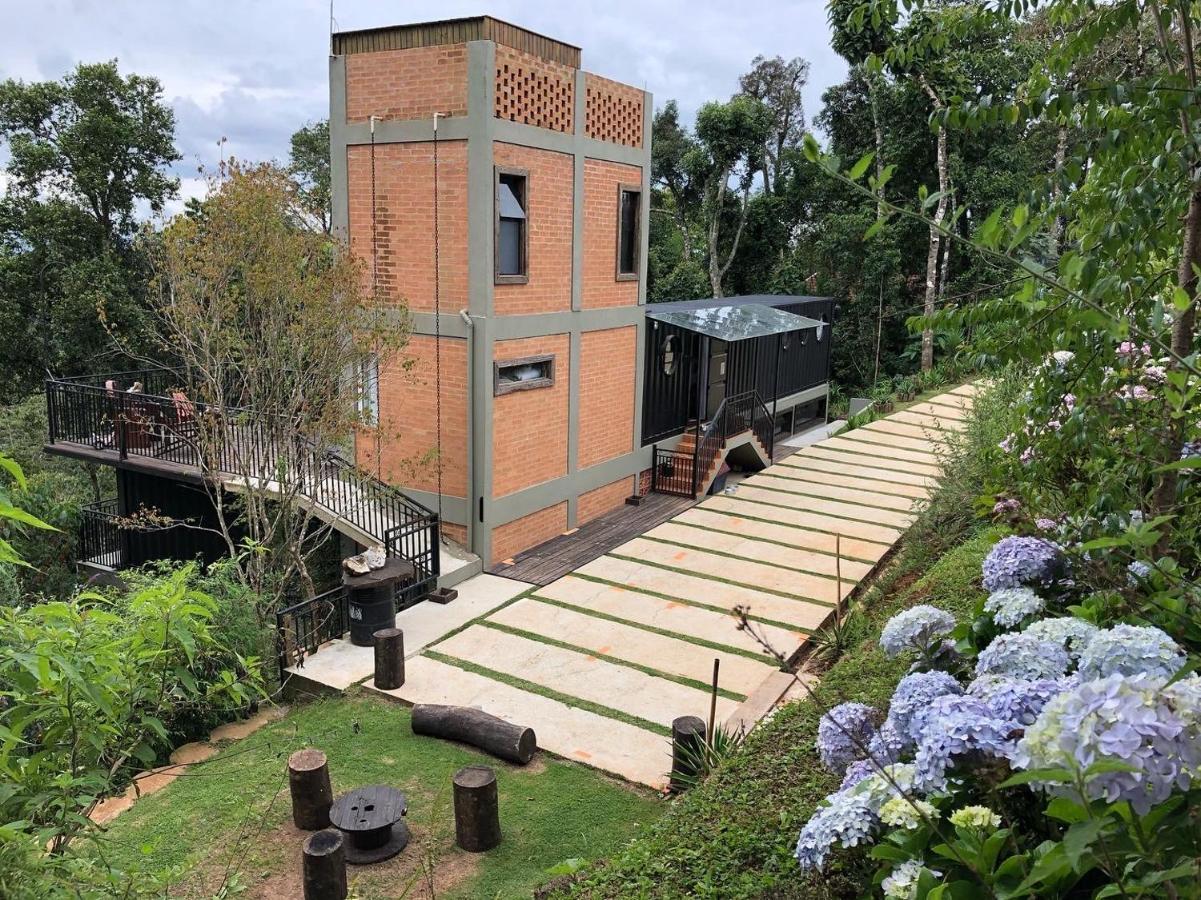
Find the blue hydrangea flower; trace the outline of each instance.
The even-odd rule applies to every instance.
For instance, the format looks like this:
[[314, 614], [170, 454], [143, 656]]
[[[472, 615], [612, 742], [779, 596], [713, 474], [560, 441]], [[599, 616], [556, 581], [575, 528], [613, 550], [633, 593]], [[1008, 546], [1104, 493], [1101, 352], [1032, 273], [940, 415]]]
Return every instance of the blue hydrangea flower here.
[[994, 546], [985, 559], [982, 567], [984, 588], [991, 593], [1000, 589], [1034, 585], [1050, 585], [1062, 575], [1064, 567], [1064, 558], [1058, 547], [1051, 542], [1042, 538], [1023, 536], [1009, 536], [1001, 540]]
[[999, 635], [977, 657], [976, 676], [996, 674], [1025, 679], [1054, 679], [1065, 675], [1071, 663], [1071, 657], [1063, 647], [1030, 635], [1026, 632]]
[[[919, 879], [925, 863], [919, 859], [902, 861], [892, 869], [889, 875], [885, 877], [881, 883], [881, 889], [886, 900], [911, 900], [916, 896]], [[934, 873], [937, 877], [942, 873]]]
[[1152, 626], [1139, 626], [1120, 624], [1105, 630], [1098, 630], [1080, 654], [1079, 669], [1082, 680], [1096, 679], [1117, 673], [1133, 675], [1146, 673], [1170, 678], [1185, 664], [1185, 656], [1180, 647], [1163, 631]]
[[[1101, 760], [1122, 762], [1134, 770], [1093, 773], [1084, 784], [1087, 799], [1127, 800], [1140, 816], [1168, 798], [1174, 789], [1187, 790], [1201, 763], [1201, 733], [1196, 725], [1201, 717], [1201, 689], [1176, 685], [1165, 689], [1166, 679], [1160, 676], [1115, 674], [1083, 683], [1053, 699], [1017, 745], [1012, 758], [1015, 765], [1023, 769], [1060, 768], [1082, 771]], [[1076, 789], [1069, 785], [1043, 784], [1051, 794], [1073, 795]]]
[[939, 671], [933, 671], [907, 675], [898, 684], [890, 701], [889, 718], [897, 734], [909, 745], [919, 739], [918, 717], [937, 697], [949, 694], [955, 695], [962, 694], [963, 690], [959, 683], [949, 674]]
[[1066, 649], [1072, 660], [1077, 660], [1083, 650], [1100, 629], [1087, 621], [1072, 616], [1043, 619], [1035, 622], [1024, 629], [1023, 633], [1039, 640], [1046, 641]]
[[999, 626], [1005, 628], [1014, 628], [1024, 620], [1040, 613], [1045, 607], [1045, 601], [1031, 589], [1026, 587], [1003, 588], [993, 592], [985, 601], [984, 610], [992, 615], [994, 622]]
[[869, 757], [881, 765], [898, 762], [911, 741], [899, 731], [893, 719], [889, 717], [881, 725], [869, 745]]
[[819, 807], [801, 830], [794, 853], [802, 869], [820, 868], [835, 845], [853, 847], [870, 842], [879, 827], [878, 810], [890, 797], [898, 795], [898, 789], [907, 793], [913, 789], [915, 773], [912, 765], [894, 764], [866, 776], [850, 787], [827, 796], [824, 806]]
[[919, 605], [903, 611], [892, 617], [881, 631], [880, 644], [887, 656], [894, 657], [906, 651], [928, 652], [955, 628], [955, 620], [951, 615], [931, 605]]
[[1150, 577], [1154, 571], [1154, 567], [1150, 563], [1140, 560], [1134, 560], [1127, 567], [1127, 582], [1132, 587], [1138, 587]]
[[877, 730], [876, 724], [882, 717], [878, 710], [863, 703], [849, 702], [834, 707], [822, 716], [819, 724], [816, 746], [821, 761], [829, 770], [837, 774], [843, 774], [850, 763], [865, 756], [869, 745]]
[[1009, 735], [1014, 731], [1011, 723], [996, 716], [988, 705], [975, 697], [946, 695], [935, 699], [919, 718], [921, 726], [915, 758], [916, 782], [921, 791], [944, 790], [947, 783], [946, 774], [958, 757], [972, 752], [1004, 758], [1011, 753], [1014, 744]]
[[878, 770], [880, 764], [869, 758], [857, 760], [848, 766], [839, 790], [844, 791], [854, 786]]
[[1074, 680], [1068, 678], [1027, 680], [998, 675], [986, 675], [974, 680], [968, 687], [968, 694], [983, 701], [994, 716], [1017, 727], [1031, 726], [1049, 701], [1074, 685]]

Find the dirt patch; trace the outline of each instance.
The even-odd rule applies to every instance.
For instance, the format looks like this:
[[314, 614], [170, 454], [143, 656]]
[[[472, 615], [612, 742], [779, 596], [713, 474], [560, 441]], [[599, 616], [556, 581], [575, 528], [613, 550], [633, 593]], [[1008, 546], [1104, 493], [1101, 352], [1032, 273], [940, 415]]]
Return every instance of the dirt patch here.
[[285, 706], [276, 706], [263, 709], [249, 718], [219, 726], [210, 733], [209, 742], [216, 743], [227, 740], [238, 740], [246, 737], [267, 725], [282, 718], [287, 714], [289, 707]]
[[177, 765], [185, 765], [194, 764], [205, 761], [217, 753], [218, 748], [208, 743], [193, 742], [179, 746], [170, 756], [170, 763]]
[[[409, 822], [411, 838], [407, 847], [393, 859], [370, 866], [348, 866], [347, 873], [351, 895], [366, 900], [382, 900], [399, 897], [433, 899], [477, 874], [480, 857], [460, 850], [453, 844], [453, 832], [432, 834], [422, 823]], [[303, 895], [302, 867], [303, 863], [302, 846], [311, 832], [299, 830], [289, 821], [257, 837], [253, 846], [241, 859], [236, 878], [240, 896], [260, 900], [293, 900]], [[231, 848], [226, 847], [214, 853], [211, 861], [192, 870], [171, 890], [174, 897], [210, 897], [220, 890], [225, 880]]]

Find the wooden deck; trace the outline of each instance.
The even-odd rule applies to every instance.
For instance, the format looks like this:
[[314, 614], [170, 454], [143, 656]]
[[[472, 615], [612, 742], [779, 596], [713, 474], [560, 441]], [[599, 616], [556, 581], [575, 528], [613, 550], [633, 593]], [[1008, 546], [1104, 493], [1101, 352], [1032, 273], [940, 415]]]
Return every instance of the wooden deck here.
[[543, 586], [555, 581], [622, 544], [665, 522], [697, 502], [693, 499], [662, 494], [648, 494], [639, 506], [623, 506], [568, 532], [551, 539], [516, 556], [511, 564], [500, 563], [487, 570], [491, 574]]

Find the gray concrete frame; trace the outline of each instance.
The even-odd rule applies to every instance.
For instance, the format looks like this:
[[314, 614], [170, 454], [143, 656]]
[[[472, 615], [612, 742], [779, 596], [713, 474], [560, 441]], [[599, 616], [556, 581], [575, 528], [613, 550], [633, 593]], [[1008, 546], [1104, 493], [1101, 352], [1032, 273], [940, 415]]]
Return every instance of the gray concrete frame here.
[[[647, 251], [648, 247], [653, 96], [643, 93], [644, 127], [641, 149], [591, 139], [585, 135], [585, 71], [575, 71], [574, 132], [562, 133], [499, 119], [494, 116], [495, 44], [490, 41], [467, 42], [468, 64], [468, 114], [439, 120], [438, 139], [467, 141], [468, 217], [468, 327], [457, 310], [443, 311], [439, 329], [443, 338], [469, 341], [468, 376], [471, 392], [468, 427], [468, 499], [443, 495], [442, 510], [446, 522], [467, 526], [469, 547], [487, 563], [491, 558], [491, 529], [547, 507], [567, 502], [567, 528], [576, 527], [578, 495], [628, 476], [632, 479], [651, 465], [652, 447], [641, 447]], [[552, 313], [494, 317], [493, 141], [571, 154], [574, 158], [574, 203], [571, 310]], [[493, 345], [495, 341], [556, 334], [569, 334], [568, 465], [565, 475], [502, 497], [492, 498]], [[581, 305], [582, 284], [585, 158], [640, 166], [642, 171], [638, 305], [584, 310]], [[581, 470], [578, 466], [580, 392], [579, 365], [582, 332], [630, 326], [637, 328], [633, 451]], [[334, 234], [347, 242], [349, 218], [347, 147], [371, 143], [369, 125], [346, 122], [345, 56], [330, 57], [330, 131]], [[426, 120], [376, 122], [375, 143], [432, 142], [434, 122]], [[434, 335], [434, 313], [413, 314], [414, 334]], [[421, 491], [406, 491], [431, 508], [437, 507], [437, 494]]]

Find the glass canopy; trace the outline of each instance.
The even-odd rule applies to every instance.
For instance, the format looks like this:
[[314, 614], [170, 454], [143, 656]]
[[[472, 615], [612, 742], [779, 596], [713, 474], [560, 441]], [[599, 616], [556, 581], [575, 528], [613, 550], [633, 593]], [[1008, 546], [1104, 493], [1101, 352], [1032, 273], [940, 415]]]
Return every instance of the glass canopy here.
[[717, 306], [697, 309], [656, 311], [648, 310], [648, 318], [725, 341], [736, 341], [807, 329], [824, 327], [824, 323], [808, 317], [790, 313], [774, 307], [756, 303], [734, 306]]

